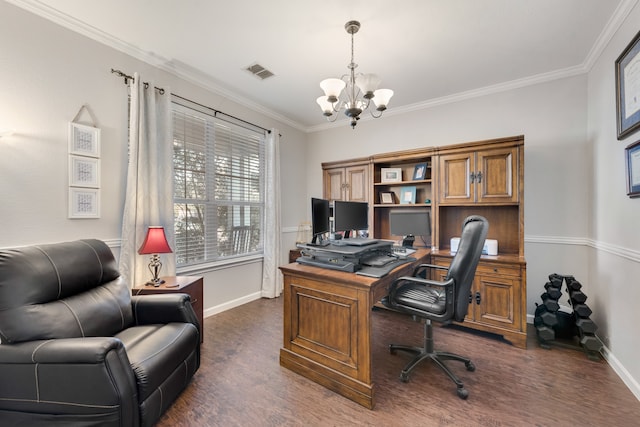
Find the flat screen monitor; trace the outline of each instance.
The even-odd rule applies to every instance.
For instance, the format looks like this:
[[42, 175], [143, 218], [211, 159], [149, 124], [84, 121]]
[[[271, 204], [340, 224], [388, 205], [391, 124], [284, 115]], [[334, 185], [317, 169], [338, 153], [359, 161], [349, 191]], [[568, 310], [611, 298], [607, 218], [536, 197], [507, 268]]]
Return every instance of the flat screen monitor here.
[[330, 232], [330, 204], [328, 200], [316, 198], [312, 198], [311, 201], [312, 225], [312, 233], [313, 235], [311, 243], [317, 243], [318, 238], [322, 241], [322, 234]]
[[345, 238], [348, 238], [351, 230], [356, 230], [356, 231], [368, 229], [368, 203], [364, 202], [342, 201], [334, 201], [334, 228], [336, 232], [345, 232]]
[[389, 212], [390, 231], [392, 235], [399, 236], [403, 236], [403, 246], [412, 247], [416, 236], [420, 236], [427, 247], [429, 245], [431, 233], [430, 216], [430, 211], [427, 209], [417, 209], [394, 209]]

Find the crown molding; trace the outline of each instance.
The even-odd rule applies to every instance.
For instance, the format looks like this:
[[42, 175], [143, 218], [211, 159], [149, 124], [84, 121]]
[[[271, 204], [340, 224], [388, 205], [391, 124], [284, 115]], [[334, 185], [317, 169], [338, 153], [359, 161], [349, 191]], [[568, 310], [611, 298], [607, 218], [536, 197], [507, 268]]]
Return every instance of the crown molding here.
[[[219, 85], [210, 76], [171, 61], [158, 55], [146, 52], [128, 43], [56, 10], [36, 0], [5, 0], [8, 2], [101, 43], [104, 44], [210, 91], [223, 96], [241, 105], [305, 133], [312, 133], [344, 125], [344, 120], [312, 126], [305, 126]], [[636, 5], [640, 0], [623, 0], [616, 9], [599, 36], [582, 64], [571, 67], [459, 93], [432, 99], [402, 107], [393, 108], [385, 112], [385, 117], [399, 115], [480, 97], [588, 73], [602, 53], [616, 32]], [[364, 116], [361, 121], [373, 120], [370, 116]]]

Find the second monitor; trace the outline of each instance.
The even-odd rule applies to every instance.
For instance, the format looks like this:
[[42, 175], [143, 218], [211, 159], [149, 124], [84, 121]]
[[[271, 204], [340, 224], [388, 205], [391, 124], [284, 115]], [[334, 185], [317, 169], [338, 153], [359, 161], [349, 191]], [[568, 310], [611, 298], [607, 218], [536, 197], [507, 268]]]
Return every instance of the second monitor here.
[[408, 247], [412, 247], [415, 240], [415, 236], [421, 236], [425, 246], [430, 246], [431, 235], [430, 212], [428, 209], [423, 209], [413, 208], [411, 209], [394, 209], [389, 212], [390, 231], [392, 235], [399, 236], [403, 236], [403, 246]]
[[333, 215], [334, 219], [334, 232], [344, 232], [344, 237], [349, 238], [351, 230], [359, 231], [368, 229], [368, 203], [364, 202], [342, 201], [335, 200], [334, 205]]

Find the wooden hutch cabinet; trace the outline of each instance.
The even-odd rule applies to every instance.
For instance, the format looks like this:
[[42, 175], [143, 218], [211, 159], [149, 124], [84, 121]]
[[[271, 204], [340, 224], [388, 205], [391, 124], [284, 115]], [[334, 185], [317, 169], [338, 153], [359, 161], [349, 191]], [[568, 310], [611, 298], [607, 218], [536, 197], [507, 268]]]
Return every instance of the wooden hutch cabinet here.
[[[389, 229], [389, 211], [395, 208], [429, 209], [431, 214], [431, 244], [431, 263], [448, 267], [453, 256], [450, 251], [451, 238], [460, 236], [462, 222], [468, 215], [483, 215], [489, 222], [488, 239], [498, 240], [498, 255], [482, 255], [471, 292], [469, 311], [463, 326], [501, 335], [515, 346], [526, 348], [526, 262], [524, 256], [524, 136], [505, 138], [373, 155], [371, 158], [323, 164], [325, 198], [332, 200], [358, 200], [348, 198], [359, 195], [370, 204], [370, 230], [375, 238], [399, 240], [402, 236], [392, 236]], [[403, 171], [399, 182], [383, 182], [382, 172], [387, 167]], [[400, 203], [402, 190], [406, 187], [415, 187], [415, 204]], [[424, 179], [412, 180], [415, 167], [423, 164], [428, 165]], [[381, 193], [394, 193], [393, 203], [382, 203]], [[418, 238], [416, 245], [422, 245]]]
[[323, 170], [324, 198], [332, 202], [336, 200], [368, 202], [371, 189], [369, 177], [370, 162], [368, 158], [366, 159], [358, 159], [342, 162], [322, 163]]

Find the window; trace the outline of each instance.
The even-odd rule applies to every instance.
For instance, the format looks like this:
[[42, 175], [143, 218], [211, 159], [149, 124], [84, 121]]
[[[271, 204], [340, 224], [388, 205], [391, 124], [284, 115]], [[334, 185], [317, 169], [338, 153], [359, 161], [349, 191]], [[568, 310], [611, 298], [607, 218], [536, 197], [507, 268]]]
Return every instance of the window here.
[[178, 267], [211, 262], [251, 254], [261, 254], [263, 249], [264, 187], [264, 132], [257, 132], [234, 123], [222, 120], [204, 112], [204, 108], [192, 108], [173, 101], [174, 154], [174, 217], [176, 244], [175, 252]]

